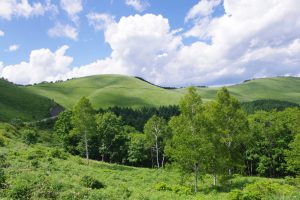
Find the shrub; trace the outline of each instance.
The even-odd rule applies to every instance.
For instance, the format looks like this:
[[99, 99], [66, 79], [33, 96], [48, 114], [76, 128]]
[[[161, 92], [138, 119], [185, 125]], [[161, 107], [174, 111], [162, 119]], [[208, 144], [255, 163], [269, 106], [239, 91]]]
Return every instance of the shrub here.
[[63, 151], [59, 149], [55, 148], [56, 149], [52, 150], [50, 154], [52, 158], [56, 158], [65, 160], [66, 158], [67, 160], [68, 155]]
[[0, 168], [0, 189], [6, 188], [7, 184], [6, 183], [6, 177], [4, 173], [4, 170]]
[[23, 131], [22, 135], [23, 137], [23, 141], [27, 144], [33, 144], [37, 143], [38, 139], [38, 135], [36, 131], [29, 129], [27, 129]]
[[9, 195], [10, 198], [18, 200], [29, 200], [31, 198], [32, 194], [32, 188], [27, 184], [22, 183], [21, 185], [20, 183], [16, 185], [10, 190]]
[[2, 135], [0, 133], [0, 147], [2, 147], [6, 146], [7, 142], [6, 138]]
[[229, 193], [229, 199], [234, 200], [257, 200], [266, 199], [272, 197], [276, 199], [280, 199], [285, 197], [289, 197], [295, 193], [295, 187], [285, 184], [281, 184], [276, 182], [268, 181], [260, 181], [247, 185], [242, 191], [234, 190]]
[[161, 191], [172, 191], [172, 188], [165, 183], [163, 182], [159, 182], [161, 183], [157, 183], [154, 187], [156, 190]]
[[90, 176], [83, 176], [81, 180], [82, 185], [88, 188], [95, 189], [100, 189], [105, 187], [105, 185], [101, 182], [94, 178]]
[[9, 167], [9, 163], [7, 163], [7, 160], [5, 155], [4, 154], [0, 154], [0, 168], [5, 168]]

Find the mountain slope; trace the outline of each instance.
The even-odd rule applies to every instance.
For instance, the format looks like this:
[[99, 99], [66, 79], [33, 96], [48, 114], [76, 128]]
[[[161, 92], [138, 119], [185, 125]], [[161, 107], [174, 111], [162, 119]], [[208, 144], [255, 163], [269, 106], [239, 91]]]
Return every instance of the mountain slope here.
[[49, 111], [52, 106], [54, 106], [54, 102], [47, 98], [36, 94], [28, 90], [24, 87], [20, 87], [13, 84], [5, 80], [0, 79], [0, 121], [9, 121], [15, 118], [19, 118], [23, 120], [31, 120], [44, 118], [49, 116]]
[[[265, 78], [257, 79], [249, 81], [239, 84], [227, 87], [231, 94], [236, 97], [241, 101], [251, 101], [261, 99], [273, 99], [287, 101], [296, 103], [300, 104], [300, 78], [296, 77], [276, 77], [274, 78]], [[216, 94], [220, 87], [211, 87], [209, 88], [200, 88], [198, 89], [200, 93], [204, 100], [211, 100], [215, 98]], [[179, 89], [178, 91], [182, 93], [185, 92], [185, 89]]]
[[[119, 75], [99, 75], [95, 76], [85, 77], [62, 82], [54, 83], [44, 83], [31, 86], [26, 88], [37, 94], [53, 99], [58, 103], [66, 108], [70, 108], [78, 101], [80, 97], [85, 96], [89, 98], [96, 109], [100, 108], [105, 108], [111, 106], [127, 106], [131, 107], [154, 106], [178, 104], [179, 100], [187, 90], [185, 89], [187, 88], [171, 90], [165, 89], [152, 85], [137, 78]], [[228, 86], [229, 91], [241, 101], [251, 101], [261, 99], [274, 99], [288, 101], [296, 103], [300, 103], [300, 78], [290, 77], [279, 77], [275, 78], [265, 78], [248, 81], [244, 83], [231, 86]], [[215, 98], [217, 91], [221, 88], [217, 87], [210, 87], [208, 88], [198, 88], [198, 90], [204, 100], [211, 100]]]
[[115, 105], [122, 106], [138, 107], [147, 106], [155, 106], [177, 104], [182, 94], [174, 90], [168, 90], [157, 87], [133, 77], [118, 75], [98, 75], [87, 77], [74, 79], [62, 82], [52, 83], [44, 83], [31, 86], [26, 88], [32, 92], [53, 99], [58, 103], [67, 108], [71, 108], [83, 95], [90, 99], [93, 105], [96, 109], [100, 108], [104, 108]]

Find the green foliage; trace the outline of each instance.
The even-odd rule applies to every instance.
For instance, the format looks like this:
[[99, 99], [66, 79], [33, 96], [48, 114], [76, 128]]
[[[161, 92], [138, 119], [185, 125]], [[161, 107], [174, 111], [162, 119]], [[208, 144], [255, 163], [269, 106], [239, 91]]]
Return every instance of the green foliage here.
[[195, 88], [190, 88], [189, 92], [181, 101], [180, 105], [181, 115], [172, 118], [169, 124], [172, 130], [173, 135], [166, 149], [166, 153], [179, 165], [183, 173], [189, 173], [193, 172], [195, 177], [195, 182], [194, 186], [197, 193], [197, 185], [199, 173], [203, 174], [207, 172], [207, 168], [211, 156], [212, 148], [212, 143], [208, 140], [209, 132], [209, 124], [203, 109], [201, 97], [197, 94]]
[[83, 176], [81, 180], [82, 185], [88, 188], [95, 189], [100, 189], [105, 187], [105, 185], [103, 183], [96, 179], [90, 176], [86, 176], [88, 175], [84, 176]]
[[147, 160], [149, 159], [149, 148], [147, 144], [147, 139], [145, 134], [139, 133], [131, 133], [129, 134], [128, 149], [128, 160], [130, 163], [139, 164], [141, 165], [143, 163]]
[[286, 150], [286, 152], [285, 153], [288, 166], [288, 169], [298, 175], [300, 175], [300, 133], [299, 133], [295, 135], [294, 139], [289, 145], [290, 150]]
[[53, 151], [52, 149], [50, 154], [52, 158], [64, 159], [64, 160], [68, 158], [68, 154], [61, 150], [62, 149], [54, 148]]
[[175, 185], [171, 186], [164, 182], [160, 182], [154, 185], [155, 190], [160, 191], [171, 191], [178, 194], [183, 195], [183, 194], [186, 195], [191, 195], [192, 193], [192, 191], [190, 187], [188, 187], [180, 185]]
[[57, 135], [61, 138], [65, 138], [69, 133], [72, 128], [71, 119], [72, 115], [72, 111], [66, 110], [59, 114], [54, 126], [54, 130]]
[[7, 143], [7, 139], [3, 136], [0, 134], [0, 147], [2, 147], [6, 145]]
[[0, 169], [0, 190], [6, 188], [7, 184], [6, 181], [6, 177], [3, 169], [1, 167]]
[[257, 200], [272, 199], [272, 198], [276, 199], [280, 199], [292, 197], [295, 193], [296, 192], [296, 188], [292, 186], [285, 184], [281, 184], [276, 182], [270, 181], [260, 181], [248, 185], [242, 190], [233, 190], [229, 195], [229, 199], [232, 200]]
[[160, 166], [163, 167], [164, 155], [164, 149], [166, 142], [171, 136], [171, 134], [168, 126], [166, 122], [163, 118], [162, 118], [155, 115], [149, 119], [145, 125], [144, 130], [149, 147], [151, 147], [156, 158], [156, 165], [159, 169]]
[[23, 141], [27, 144], [33, 144], [37, 143], [38, 139], [38, 135], [36, 131], [31, 129], [26, 129], [22, 131], [22, 133]]
[[262, 99], [253, 101], [249, 102], [245, 102], [241, 103], [242, 108], [249, 114], [254, 114], [256, 110], [257, 111], [270, 111], [274, 110], [281, 111], [285, 110], [286, 108], [293, 107], [298, 107], [298, 109], [300, 105], [297, 103], [293, 103], [288, 101], [284, 101], [271, 99]]
[[9, 192], [9, 197], [16, 200], [30, 200], [32, 196], [32, 186], [25, 183], [16, 183], [18, 184], [14, 185], [13, 186]]

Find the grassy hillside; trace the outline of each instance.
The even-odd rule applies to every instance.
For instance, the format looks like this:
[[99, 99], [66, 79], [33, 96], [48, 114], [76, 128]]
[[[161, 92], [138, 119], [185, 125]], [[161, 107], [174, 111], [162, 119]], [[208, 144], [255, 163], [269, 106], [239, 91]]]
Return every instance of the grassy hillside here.
[[[89, 161], [88, 165], [86, 160], [79, 157], [72, 156], [64, 152], [52, 143], [45, 143], [45, 138], [50, 137], [53, 143], [53, 135], [46, 132], [39, 133], [41, 137], [38, 144], [26, 145], [22, 140], [22, 132], [7, 124], [0, 124], [0, 139], [2, 138], [0, 145], [0, 199], [36, 200], [51, 199], [76, 200], [87, 199], [93, 200], [97, 199], [102, 200], [165, 200], [184, 200], [189, 199], [200, 200], [221, 200], [232, 199], [231, 191], [235, 189], [243, 189], [246, 185], [260, 181], [270, 181], [283, 184], [285, 191], [270, 191], [276, 196], [268, 196], [264, 199], [280, 199], [284, 200], [291, 199], [299, 199], [299, 187], [285, 185], [286, 181], [282, 179], [271, 179], [255, 177], [247, 177], [237, 176], [227, 183], [216, 187], [212, 187], [212, 178], [208, 175], [203, 177], [199, 185], [201, 190], [196, 195], [192, 193], [192, 176], [181, 179], [180, 175], [175, 169], [162, 169], [158, 170], [154, 169], [139, 168], [106, 163], [95, 161]], [[268, 188], [264, 193], [269, 194]], [[279, 185], [277, 190], [282, 190]]]
[[[58, 103], [69, 109], [78, 101], [80, 97], [85, 96], [90, 99], [95, 108], [105, 108], [111, 106], [127, 106], [131, 107], [154, 106], [178, 104], [179, 100], [186, 91], [186, 88], [182, 89], [169, 90], [157, 87], [148, 83], [133, 77], [117, 75], [99, 75], [81, 78], [80, 78], [58, 83], [44, 83], [33, 86], [27, 87], [28, 90], [37, 94], [53, 99]], [[259, 99], [273, 99], [289, 101], [296, 103], [300, 103], [300, 78], [290, 77], [279, 77], [277, 78], [269, 78], [252, 80], [245, 83], [229, 86], [228, 88], [232, 95], [237, 97], [240, 101], [251, 101]], [[217, 91], [221, 88], [215, 87], [211, 87], [207, 88], [197, 88], [204, 100], [211, 100], [215, 98]]]
[[85, 96], [89, 98], [95, 108], [105, 108], [113, 105], [134, 107], [151, 106], [155, 106], [175, 104], [179, 101], [181, 94], [172, 90], [166, 90], [152, 85], [133, 77], [117, 75], [99, 75], [97, 76], [93, 76], [75, 79], [63, 82], [55, 83], [44, 83], [29, 87], [27, 88], [31, 91], [55, 100], [59, 104], [67, 108], [71, 108], [79, 99], [80, 97]]
[[[273, 99], [287, 101], [296, 103], [300, 104], [300, 78], [294, 77], [278, 77], [274, 78], [265, 78], [248, 81], [244, 83], [231, 86], [227, 86], [232, 95], [236, 97], [242, 101], [251, 101], [261, 99]], [[198, 89], [202, 97], [206, 100], [210, 100], [215, 98], [217, 91], [221, 88], [217, 87], [201, 88]], [[186, 89], [179, 89], [178, 91], [183, 93]]]
[[25, 120], [31, 120], [44, 118], [48, 116], [50, 108], [54, 105], [54, 102], [47, 98], [36, 94], [25, 88], [17, 86], [7, 81], [0, 79], [0, 121], [10, 121], [11, 119], [18, 118]]

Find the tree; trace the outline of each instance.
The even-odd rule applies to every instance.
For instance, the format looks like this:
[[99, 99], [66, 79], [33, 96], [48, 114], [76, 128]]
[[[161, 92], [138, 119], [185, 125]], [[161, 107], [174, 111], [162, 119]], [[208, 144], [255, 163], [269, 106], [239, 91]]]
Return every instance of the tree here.
[[[111, 112], [107, 112], [107, 113], [97, 115], [96, 118], [97, 132], [99, 139], [100, 144], [99, 149], [102, 159], [102, 161], [105, 161], [105, 157], [108, 157], [110, 161], [111, 160], [115, 157], [116, 157], [119, 150], [121, 150], [122, 145], [125, 143], [122, 133], [123, 130], [121, 117], [117, 117], [116, 115]], [[113, 152], [112, 150], [116, 144], [117, 144], [118, 151]]]
[[95, 120], [95, 114], [94, 116], [95, 111], [94, 111], [90, 102], [86, 97], [82, 97], [79, 101], [74, 107], [73, 109], [72, 124], [74, 131], [78, 132], [83, 137], [85, 149], [86, 159], [89, 160], [89, 152], [88, 141], [89, 137], [93, 134], [95, 134], [95, 127], [96, 129]]
[[128, 161], [131, 163], [142, 165], [149, 159], [149, 148], [148, 148], [146, 135], [142, 133], [131, 133], [129, 134], [128, 149]]
[[243, 159], [243, 153], [245, 150], [244, 144], [246, 140], [246, 134], [248, 129], [247, 116], [245, 112], [242, 109], [238, 100], [230, 95], [227, 89], [224, 86], [217, 94], [217, 99], [212, 104], [209, 111], [210, 117], [215, 128], [211, 138], [212, 138], [214, 145], [214, 155], [212, 161], [215, 169], [212, 173], [220, 173], [222, 170], [227, 168], [229, 176], [231, 174], [233, 168], [241, 166]]
[[293, 141], [289, 144], [290, 150], [286, 151], [286, 158], [289, 170], [297, 175], [300, 175], [300, 133], [298, 133], [295, 137]]
[[163, 151], [164, 145], [166, 140], [169, 136], [169, 130], [166, 121], [162, 118], [155, 115], [154, 114], [147, 122], [144, 127], [144, 132], [148, 141], [149, 145], [155, 153], [157, 168], [163, 167], [164, 163], [164, 158], [165, 158], [164, 154], [162, 155], [162, 159], [160, 159], [160, 154], [164, 152]]
[[72, 128], [71, 120], [72, 116], [72, 111], [66, 110], [59, 114], [54, 126], [54, 130], [57, 135], [61, 138], [63, 139], [66, 135], [67, 136]]
[[201, 97], [197, 93], [195, 88], [189, 88], [189, 92], [181, 99], [180, 104], [180, 109], [181, 113], [179, 116], [173, 117], [169, 123], [172, 130], [172, 137], [168, 144], [166, 148], [166, 152], [181, 169], [183, 173], [188, 173], [193, 172], [194, 176], [194, 191], [197, 192], [198, 190], [198, 183], [199, 173], [206, 173], [210, 158], [213, 146], [209, 140], [209, 124], [205, 115], [204, 110], [202, 103]]

